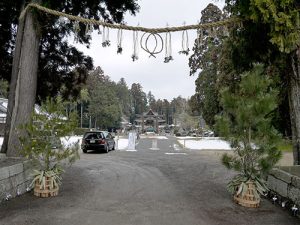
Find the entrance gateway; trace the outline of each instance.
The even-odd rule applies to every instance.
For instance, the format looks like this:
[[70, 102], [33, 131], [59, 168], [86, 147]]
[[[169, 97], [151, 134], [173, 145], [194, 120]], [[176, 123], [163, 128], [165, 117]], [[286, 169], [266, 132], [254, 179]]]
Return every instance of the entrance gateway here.
[[143, 133], [148, 131], [151, 132], [155, 132], [159, 133], [159, 126], [165, 126], [166, 124], [166, 120], [162, 119], [164, 118], [163, 115], [159, 115], [157, 112], [153, 112], [153, 110], [151, 109], [147, 112], [146, 112], [137, 115], [137, 119], [134, 121], [138, 130], [138, 131]]

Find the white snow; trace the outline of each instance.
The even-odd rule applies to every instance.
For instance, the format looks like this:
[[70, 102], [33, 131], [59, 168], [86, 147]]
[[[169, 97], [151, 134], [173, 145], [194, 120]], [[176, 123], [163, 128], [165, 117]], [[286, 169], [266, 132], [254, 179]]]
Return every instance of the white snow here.
[[184, 137], [175, 137], [178, 139], [183, 140], [190, 139], [194, 139], [201, 140], [199, 139], [212, 140], [218, 140], [221, 138], [219, 137], [198, 137], [186, 136]]
[[128, 139], [124, 139], [123, 138], [119, 139], [115, 139], [116, 145], [118, 150], [123, 150], [128, 148]]
[[168, 139], [166, 136], [162, 136], [150, 135], [142, 135], [139, 137], [144, 138], [155, 139], [159, 139], [163, 140]]
[[189, 149], [196, 150], [232, 150], [229, 143], [223, 140], [217, 139], [205, 138], [201, 138], [203, 139], [195, 140], [178, 140], [179, 143]]
[[[217, 137], [204, 137], [200, 139], [199, 138], [187, 137], [177, 137], [178, 141], [181, 145], [185, 145], [186, 148], [193, 150], [232, 150], [228, 142], [222, 140]], [[66, 146], [76, 143], [78, 140], [80, 145], [81, 144], [82, 136], [71, 136], [67, 137], [61, 138], [62, 143]], [[128, 145], [128, 139], [126, 138], [122, 138], [118, 139], [115, 139], [117, 145], [116, 145], [118, 150], [123, 150], [127, 149]], [[151, 138], [164, 139], [168, 139], [164, 136], [151, 136]], [[3, 141], [3, 137], [0, 137], [0, 145], [1, 147]], [[175, 144], [174, 147], [175, 149]]]
[[187, 153], [164, 153], [167, 155], [187, 155]]
[[80, 145], [81, 145], [82, 139], [84, 137], [80, 136], [68, 136], [60, 138], [62, 143], [65, 147], [70, 146], [78, 142], [79, 144]]

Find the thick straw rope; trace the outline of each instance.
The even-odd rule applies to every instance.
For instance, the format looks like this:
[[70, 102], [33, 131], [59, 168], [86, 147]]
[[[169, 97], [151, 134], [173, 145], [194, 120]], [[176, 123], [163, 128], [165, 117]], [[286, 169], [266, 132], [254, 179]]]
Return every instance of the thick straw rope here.
[[20, 18], [24, 17], [29, 9], [30, 8], [35, 8], [43, 12], [45, 12], [52, 15], [64, 17], [69, 19], [70, 20], [81, 22], [85, 24], [90, 24], [102, 26], [114, 29], [119, 29], [135, 31], [140, 31], [148, 33], [153, 33], [157, 34], [158, 33], [173, 32], [190, 30], [216, 27], [225, 26], [232, 24], [239, 24], [243, 21], [242, 20], [238, 18], [232, 18], [220, 21], [202, 24], [188, 25], [176, 27], [153, 28], [148, 28], [137, 26], [131, 26], [120, 24], [113, 24], [93, 19], [88, 19], [77, 16], [75, 16], [65, 13], [50, 9], [34, 3], [29, 3], [26, 7], [21, 13]]

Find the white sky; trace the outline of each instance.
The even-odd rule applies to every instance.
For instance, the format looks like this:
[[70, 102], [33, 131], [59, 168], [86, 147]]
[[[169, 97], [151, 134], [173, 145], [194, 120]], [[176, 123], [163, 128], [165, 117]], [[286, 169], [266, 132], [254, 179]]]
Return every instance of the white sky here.
[[[195, 86], [194, 82], [197, 76], [190, 77], [189, 74], [188, 60], [189, 56], [178, 54], [181, 49], [181, 42], [182, 32], [172, 33], [172, 55], [174, 60], [168, 63], [164, 63], [165, 52], [160, 53], [156, 58], [149, 58], [149, 54], [139, 48], [139, 59], [133, 63], [131, 56], [133, 53], [133, 34], [129, 31], [123, 31], [123, 39], [122, 43], [123, 51], [121, 55], [117, 53], [117, 30], [111, 30], [109, 35], [111, 43], [110, 47], [102, 48], [102, 36], [98, 35], [96, 31], [93, 34], [93, 39], [89, 50], [83, 45], [76, 45], [77, 48], [93, 58], [95, 67], [100, 66], [104, 71], [106, 75], [110, 76], [112, 80], [117, 81], [124, 77], [130, 89], [132, 83], [140, 83], [147, 94], [150, 90], [156, 99], [166, 99], [170, 100], [180, 95], [186, 98], [194, 94]], [[167, 23], [170, 26], [179, 26], [186, 22], [186, 24], [196, 24], [200, 18], [202, 10], [211, 2], [221, 8], [224, 6], [224, 0], [188, 0], [184, 1], [164, 0], [139, 0], [140, 10], [135, 17], [128, 14], [125, 18], [125, 22], [129, 25], [139, 25], [145, 27], [165, 27]], [[189, 48], [192, 49], [196, 35], [196, 31], [189, 31]], [[165, 39], [164, 33], [161, 38]], [[143, 33], [139, 33], [140, 38]]]

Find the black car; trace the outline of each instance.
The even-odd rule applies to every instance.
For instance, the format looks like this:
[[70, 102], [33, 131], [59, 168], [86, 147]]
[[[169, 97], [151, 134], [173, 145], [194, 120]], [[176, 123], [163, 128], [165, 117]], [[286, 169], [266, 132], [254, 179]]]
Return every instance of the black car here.
[[103, 150], [107, 153], [111, 150], [115, 150], [115, 144], [114, 137], [109, 132], [105, 131], [89, 131], [84, 134], [81, 147], [84, 153], [87, 153], [88, 150]]

